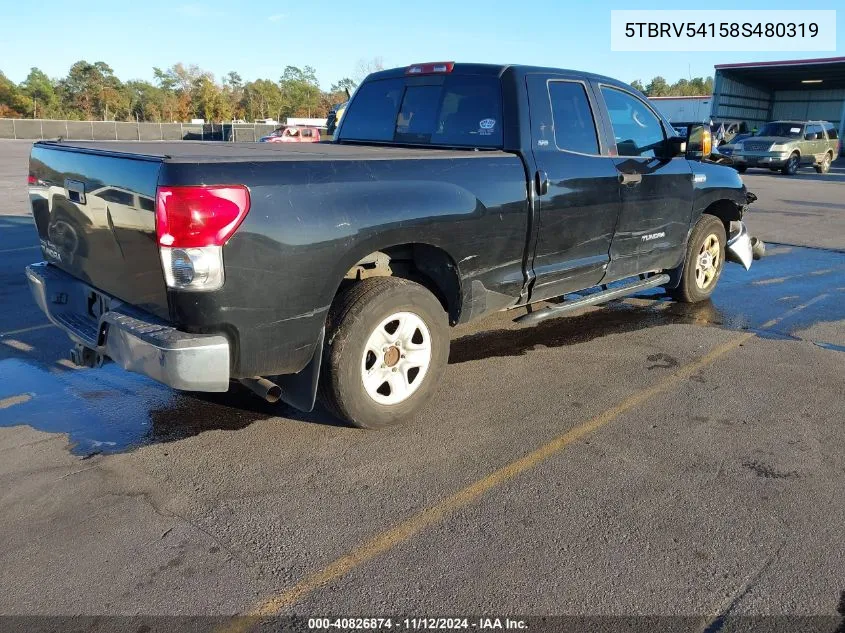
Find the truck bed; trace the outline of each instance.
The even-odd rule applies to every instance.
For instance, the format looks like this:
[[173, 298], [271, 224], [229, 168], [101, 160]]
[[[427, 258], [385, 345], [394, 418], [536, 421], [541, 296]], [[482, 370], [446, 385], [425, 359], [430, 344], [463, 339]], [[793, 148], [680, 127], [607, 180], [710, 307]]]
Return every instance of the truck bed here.
[[[331, 144], [233, 144], [217, 142], [73, 142], [36, 142], [30, 159], [30, 196], [44, 258], [53, 266], [88, 286], [94, 308], [101, 296], [131, 305], [178, 329], [195, 334], [226, 334], [231, 342], [233, 378], [299, 372], [311, 357], [329, 306], [348, 270], [382, 244], [449, 245], [456, 284], [466, 284], [467, 317], [513, 303], [524, 283], [522, 265], [528, 221], [525, 171], [521, 156], [505, 152]], [[167, 288], [156, 231], [156, 188], [238, 183], [250, 189], [250, 212], [223, 249], [226, 282], [214, 292], [191, 292]], [[89, 310], [87, 315], [96, 328], [98, 317]]]
[[250, 162], [352, 160], [440, 159], [447, 158], [486, 158], [508, 154], [498, 150], [486, 150], [482, 151], [378, 146], [374, 145], [346, 145], [330, 143], [233, 143], [205, 141], [140, 142], [130, 141], [59, 141], [41, 143], [69, 150], [78, 149], [119, 154], [141, 155], [173, 163]]

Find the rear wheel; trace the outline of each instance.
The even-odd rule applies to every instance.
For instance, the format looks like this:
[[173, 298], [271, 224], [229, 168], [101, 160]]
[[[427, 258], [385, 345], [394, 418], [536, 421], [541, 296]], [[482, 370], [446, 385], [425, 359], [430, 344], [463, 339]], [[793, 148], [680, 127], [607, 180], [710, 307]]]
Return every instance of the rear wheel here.
[[670, 295], [679, 302], [693, 303], [705, 300], [713, 293], [720, 277], [725, 259], [726, 237], [725, 227], [720, 219], [714, 216], [705, 214], [698, 221], [692, 231], [688, 243], [679, 285], [669, 291]]
[[375, 277], [358, 282], [342, 292], [333, 304], [328, 317], [326, 342], [319, 391], [320, 400], [328, 410], [338, 417], [362, 428], [381, 428], [411, 417], [434, 392], [447, 363], [449, 348], [449, 331], [447, 315], [437, 298], [423, 286], [405, 279], [390, 277]]
[[817, 173], [824, 174], [829, 172], [833, 158], [831, 153], [827, 153], [824, 157], [820, 163], [814, 166]]
[[800, 157], [797, 152], [793, 152], [787, 160], [781, 169], [781, 173], [785, 175], [795, 175], [798, 170], [800, 161]]

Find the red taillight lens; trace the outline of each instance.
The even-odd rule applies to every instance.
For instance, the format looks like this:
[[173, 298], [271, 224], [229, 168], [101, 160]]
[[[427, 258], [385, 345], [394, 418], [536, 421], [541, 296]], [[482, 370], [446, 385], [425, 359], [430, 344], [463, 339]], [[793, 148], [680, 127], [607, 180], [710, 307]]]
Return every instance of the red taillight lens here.
[[238, 185], [222, 185], [220, 186], [185, 186], [159, 187], [157, 191], [156, 212], [156, 231], [159, 245], [169, 247], [188, 248], [208, 246], [222, 246], [234, 233], [249, 211], [250, 203], [249, 191], [246, 187]]
[[35, 185], [39, 182], [38, 181], [36, 177], [32, 175], [28, 175], [28, 185]]

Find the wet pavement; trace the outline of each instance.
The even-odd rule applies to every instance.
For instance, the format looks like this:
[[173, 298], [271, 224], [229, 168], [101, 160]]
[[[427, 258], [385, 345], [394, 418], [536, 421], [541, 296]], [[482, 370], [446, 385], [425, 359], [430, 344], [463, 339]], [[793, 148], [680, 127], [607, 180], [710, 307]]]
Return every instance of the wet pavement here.
[[[735, 264], [727, 266], [712, 301], [690, 306], [671, 301], [660, 288], [575, 316], [547, 320], [534, 327], [496, 327], [505, 317], [501, 315], [482, 324], [492, 329], [462, 336], [459, 328], [451, 345], [450, 364], [521, 355], [540, 347], [551, 348], [588, 342], [598, 337], [673, 324], [692, 324], [751, 331], [766, 337], [802, 339], [801, 332], [821, 323], [845, 323], [845, 253], [770, 244], [766, 260], [756, 263], [748, 273]], [[127, 451], [145, 444], [174, 441], [209, 430], [238, 430], [255, 421], [290, 414], [315, 423], [340, 424], [319, 411], [305, 416], [282, 405], [268, 405], [238, 385], [228, 394], [181, 394], [139, 375], [131, 374], [110, 363], [98, 370], [74, 369], [54, 363], [32, 362], [26, 334], [0, 336], [0, 400], [25, 394], [27, 401], [0, 413], [0, 426], [26, 425], [44, 432], [68, 434], [71, 452], [80, 456]], [[49, 352], [55, 353], [70, 347], [58, 331], [51, 331]], [[845, 351], [845, 341], [838, 337], [834, 340], [811, 340], [825, 349]], [[27, 301], [27, 294], [15, 297], [15, 301]], [[789, 309], [807, 306], [791, 314]]]
[[[830, 631], [837, 630], [845, 579], [845, 397], [845, 237], [834, 230], [842, 221], [837, 194], [809, 173], [802, 194], [801, 179], [781, 180], [765, 174], [745, 177], [760, 197], [760, 215], [749, 215], [750, 230], [769, 241], [768, 255], [748, 272], [731, 263], [711, 301], [691, 307], [669, 301], [659, 290], [529, 327], [515, 325], [510, 313], [454, 329], [450, 361], [442, 387], [415, 421], [379, 433], [346, 428], [320, 410], [308, 415], [265, 403], [238, 386], [227, 394], [180, 394], [109, 364], [100, 370], [71, 368], [66, 362], [67, 338], [44, 320], [32, 301], [21, 270], [39, 255], [30, 218], [0, 215], [0, 562], [0, 614], [119, 614], [204, 615], [272, 612], [342, 616], [479, 614], [682, 615], [698, 617], [699, 630], [719, 630], [723, 615], [823, 615]], [[805, 246], [770, 243], [792, 235]]]

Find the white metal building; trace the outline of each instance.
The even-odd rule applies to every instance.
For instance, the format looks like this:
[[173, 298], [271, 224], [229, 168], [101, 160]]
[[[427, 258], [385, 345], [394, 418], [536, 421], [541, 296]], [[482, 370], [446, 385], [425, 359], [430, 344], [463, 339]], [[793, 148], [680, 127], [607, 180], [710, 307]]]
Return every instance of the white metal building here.
[[711, 114], [714, 119], [745, 120], [751, 129], [769, 121], [787, 119], [802, 120], [823, 120], [831, 122], [838, 126], [840, 138], [845, 134], [845, 57], [750, 63], [724, 64], [715, 66], [714, 90]]
[[673, 123], [686, 122], [704, 122], [709, 120], [711, 112], [712, 96], [692, 96], [680, 97], [676, 96], [656, 97], [649, 97], [650, 102]]

